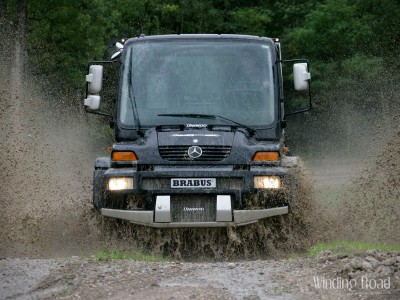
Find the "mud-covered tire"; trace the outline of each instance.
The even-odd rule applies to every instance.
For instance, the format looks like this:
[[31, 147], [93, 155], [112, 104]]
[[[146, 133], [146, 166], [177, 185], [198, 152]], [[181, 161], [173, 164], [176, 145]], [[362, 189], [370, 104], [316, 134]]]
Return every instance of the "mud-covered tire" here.
[[99, 211], [105, 206], [105, 202], [104, 183], [104, 177], [103, 175], [105, 171], [103, 170], [96, 170], [94, 171], [93, 182], [93, 205], [96, 210]]
[[95, 162], [95, 168], [93, 174], [93, 188], [92, 195], [93, 195], [92, 199], [94, 208], [99, 211], [106, 205], [105, 181], [105, 177], [104, 175], [107, 170], [110, 166], [110, 157], [98, 157]]

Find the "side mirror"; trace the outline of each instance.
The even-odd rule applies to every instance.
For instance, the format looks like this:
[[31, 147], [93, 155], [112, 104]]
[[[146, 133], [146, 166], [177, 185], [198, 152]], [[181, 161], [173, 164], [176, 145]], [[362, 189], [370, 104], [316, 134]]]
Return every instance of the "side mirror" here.
[[[110, 113], [101, 111], [100, 109], [102, 97], [101, 98], [100, 94], [102, 90], [103, 77], [105, 73], [105, 79], [110, 79], [110, 72], [113, 74], [119, 69], [112, 67], [113, 68], [104, 69], [105, 66], [117, 66], [118, 61], [93, 61], [89, 63], [88, 69], [88, 73], [86, 76], [86, 87], [84, 103], [85, 112], [89, 113], [105, 116], [111, 119], [112, 123], [113, 117]], [[108, 80], [105, 83], [105, 96], [111, 90], [110, 85]], [[110, 110], [112, 108], [106, 107]]]
[[100, 101], [101, 97], [97, 95], [87, 95], [89, 96], [85, 99], [84, 100], [84, 104], [88, 109], [93, 110], [98, 110], [100, 107]]
[[311, 79], [311, 75], [308, 71], [308, 64], [306, 63], [295, 63], [293, 66], [294, 83], [294, 87], [296, 91], [308, 91], [309, 89], [309, 80]]
[[102, 65], [91, 65], [89, 68], [89, 73], [86, 77], [86, 81], [88, 84], [88, 93], [91, 94], [99, 94], [102, 88], [103, 67]]

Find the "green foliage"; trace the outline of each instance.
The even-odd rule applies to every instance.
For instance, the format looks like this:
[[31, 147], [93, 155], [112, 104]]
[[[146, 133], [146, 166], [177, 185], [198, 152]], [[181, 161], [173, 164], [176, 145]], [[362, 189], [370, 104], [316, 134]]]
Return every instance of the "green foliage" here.
[[99, 261], [123, 260], [135, 260], [139, 261], [160, 262], [168, 262], [168, 259], [165, 258], [152, 255], [145, 254], [141, 252], [138, 252], [134, 253], [129, 251], [115, 250], [104, 249], [100, 251], [98, 251], [94, 254], [94, 258]]
[[398, 59], [400, 52], [399, 44], [400, 40], [400, 2], [397, 0], [372, 0], [368, 1], [358, 0], [357, 2], [358, 12], [364, 22], [368, 24], [371, 31], [371, 39], [365, 41], [360, 45], [371, 54], [382, 57], [390, 61], [394, 68], [398, 69], [399, 64]]
[[400, 245], [375, 244], [359, 242], [337, 241], [326, 243], [320, 243], [314, 246], [308, 250], [308, 257], [315, 258], [320, 252], [325, 250], [330, 251], [335, 254], [351, 255], [355, 253], [368, 250], [389, 251], [400, 251]]
[[110, 35], [114, 35], [115, 31], [112, 25], [112, 21], [119, 15], [109, 10], [109, 3], [101, 0], [73, 1], [48, 0], [44, 1], [37, 0], [28, 2], [28, 18], [29, 24], [28, 35], [29, 49], [32, 67], [31, 69], [48, 76], [54, 75], [59, 81], [68, 83], [74, 87], [82, 86], [82, 76], [89, 60], [103, 57], [106, 48], [106, 44]]
[[248, 7], [244, 8], [240, 8], [233, 11], [230, 14], [232, 21], [232, 32], [244, 34], [249, 34], [261, 36], [266, 35], [266, 28], [268, 28], [272, 22], [272, 12], [266, 8], [260, 7]]
[[304, 54], [320, 60], [327, 61], [336, 60], [346, 58], [351, 56], [358, 51], [359, 42], [371, 38], [371, 30], [358, 13], [356, 5], [352, 1], [346, 0], [327, 0], [318, 5], [305, 16], [305, 22], [303, 26], [293, 29], [284, 36], [290, 47], [291, 52], [296, 56]]
[[342, 61], [342, 73], [345, 80], [340, 80], [339, 83], [343, 86], [350, 86], [358, 83], [359, 82], [366, 82], [379, 81], [384, 80], [385, 76], [385, 67], [384, 63], [383, 58], [379, 57], [369, 57], [363, 54], [356, 54]]

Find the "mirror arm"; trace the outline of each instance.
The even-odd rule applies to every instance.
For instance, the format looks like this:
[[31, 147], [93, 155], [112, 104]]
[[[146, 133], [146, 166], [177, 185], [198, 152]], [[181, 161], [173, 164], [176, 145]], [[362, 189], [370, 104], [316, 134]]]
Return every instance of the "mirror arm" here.
[[86, 113], [90, 113], [94, 114], [108, 117], [112, 119], [113, 119], [113, 116], [111, 114], [99, 111], [92, 110], [88, 109], [85, 105], [85, 111]]
[[[308, 88], [309, 100], [309, 104], [307, 108], [301, 110], [288, 113], [286, 113], [284, 114], [284, 118], [287, 116], [303, 113], [311, 110], [312, 109], [312, 105], [311, 86], [311, 81], [309, 81]], [[278, 60], [275, 62], [279, 63], [298, 62], [303, 62], [307, 63], [308, 69], [309, 72], [309, 64], [307, 59], [289, 59], [287, 60]]]
[[309, 96], [309, 103], [307, 108], [301, 110], [288, 113], [286, 114], [285, 112], [284, 119], [287, 116], [293, 115], [306, 112], [311, 110], [312, 108], [312, 104], [311, 87], [311, 83], [309, 82], [308, 92]]

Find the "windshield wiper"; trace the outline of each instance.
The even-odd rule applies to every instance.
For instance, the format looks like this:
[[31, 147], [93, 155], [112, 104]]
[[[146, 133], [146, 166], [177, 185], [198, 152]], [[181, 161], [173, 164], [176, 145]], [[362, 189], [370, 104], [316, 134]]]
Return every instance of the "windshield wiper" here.
[[221, 120], [227, 122], [228, 122], [237, 126], [245, 129], [252, 135], [256, 134], [256, 130], [248, 126], [235, 121], [224, 117], [219, 115], [205, 114], [158, 114], [158, 116], [175, 117], [194, 118], [210, 119], [217, 120]]
[[128, 96], [130, 99], [131, 106], [133, 115], [135, 120], [135, 124], [137, 128], [137, 133], [138, 131], [139, 136], [143, 135], [141, 131], [141, 126], [137, 110], [136, 101], [136, 100], [133, 89], [133, 84], [132, 79], [133, 81], [132, 71], [132, 67], [130, 66], [128, 77], [129, 78], [131, 78], [129, 82], [130, 83], [128, 91]]

